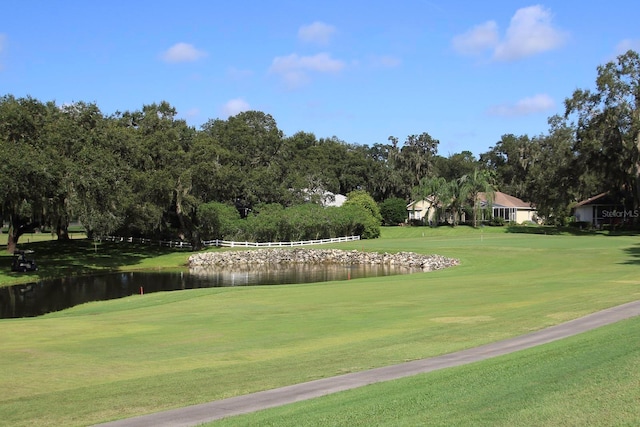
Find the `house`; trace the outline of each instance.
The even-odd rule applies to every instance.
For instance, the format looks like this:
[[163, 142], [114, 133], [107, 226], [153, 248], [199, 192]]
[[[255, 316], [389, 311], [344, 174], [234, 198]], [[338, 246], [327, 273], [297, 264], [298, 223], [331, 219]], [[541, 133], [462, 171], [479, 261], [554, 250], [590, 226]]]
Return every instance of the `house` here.
[[627, 209], [617, 200], [607, 192], [605, 192], [582, 201], [574, 206], [574, 217], [577, 222], [583, 222], [588, 223], [596, 227], [607, 224], [612, 224], [616, 225], [631, 222], [640, 215], [638, 210]]
[[[485, 211], [490, 205], [492, 210], [492, 217], [502, 217], [506, 222], [517, 223], [519, 224], [530, 221], [536, 222], [538, 218], [536, 210], [530, 203], [525, 202], [518, 198], [501, 192], [494, 192], [492, 201], [487, 202], [487, 198], [485, 193], [479, 193], [480, 206], [483, 211], [480, 218], [484, 220], [490, 219], [485, 217]], [[415, 201], [407, 205], [408, 221], [419, 220], [425, 223], [433, 222], [437, 220], [440, 222], [445, 221], [449, 222], [453, 221], [451, 214], [447, 212], [439, 217], [436, 208], [439, 205], [431, 198], [426, 198], [428, 199]], [[464, 211], [459, 213], [461, 222], [465, 222], [467, 216]]]
[[338, 207], [342, 206], [347, 199], [346, 195], [339, 194], [335, 194], [324, 190], [320, 188], [312, 189], [303, 188], [300, 191], [307, 202], [313, 201], [318, 202], [324, 207], [330, 207], [328, 206]]
[[417, 221], [421, 221], [424, 223], [432, 223], [436, 218], [436, 211], [437, 203], [431, 198], [427, 198], [427, 199], [410, 202], [407, 206], [408, 218], [409, 222]]
[[342, 206], [347, 199], [345, 195], [340, 194], [336, 194], [329, 192], [325, 192], [322, 197], [322, 205], [325, 207], [331, 206], [338, 207]]
[[491, 206], [493, 218], [502, 218], [507, 222], [518, 224], [532, 221], [537, 223], [538, 217], [535, 207], [530, 203], [513, 196], [497, 191], [493, 195], [493, 199], [488, 203], [486, 193], [480, 193], [479, 197], [482, 209]]
[[[449, 223], [450, 224], [454, 222], [454, 215], [451, 210], [447, 209], [443, 212], [442, 209], [442, 204], [437, 201], [433, 198], [428, 198], [423, 200], [413, 201], [407, 205], [408, 218], [409, 222], [416, 221], [420, 221], [425, 224]], [[457, 213], [456, 223], [458, 221], [464, 223], [466, 220], [466, 213], [463, 211]]]

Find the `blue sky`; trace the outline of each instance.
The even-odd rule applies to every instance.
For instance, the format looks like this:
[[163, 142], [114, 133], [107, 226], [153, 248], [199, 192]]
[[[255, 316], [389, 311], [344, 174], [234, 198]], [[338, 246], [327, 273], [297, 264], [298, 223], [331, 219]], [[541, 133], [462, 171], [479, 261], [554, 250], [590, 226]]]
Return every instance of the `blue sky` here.
[[387, 143], [390, 135], [404, 141], [407, 135], [426, 132], [440, 141], [439, 153], [445, 156], [468, 149], [477, 155], [487, 151], [506, 133], [534, 136], [548, 132], [547, 118], [563, 111], [563, 102], [576, 88], [593, 89], [598, 67], [629, 49], [640, 50], [640, 4], [637, 0], [524, 2], [520, 1], [334, 1], [310, 2], [281, 0], [265, 1], [101, 1], [23, 0], [4, 3], [0, 17], [0, 93], [63, 104], [78, 101], [95, 102], [105, 114], [140, 109], [146, 104], [168, 101], [189, 124], [198, 128], [209, 119], [225, 118], [245, 110], [259, 110], [272, 115], [286, 136], [300, 131], [313, 132], [318, 138], [335, 136], [348, 143], [368, 144]]

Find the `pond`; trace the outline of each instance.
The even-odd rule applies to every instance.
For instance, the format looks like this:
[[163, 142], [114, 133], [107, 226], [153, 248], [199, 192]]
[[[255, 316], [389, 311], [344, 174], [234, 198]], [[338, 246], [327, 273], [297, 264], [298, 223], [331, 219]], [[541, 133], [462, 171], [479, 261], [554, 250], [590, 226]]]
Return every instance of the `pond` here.
[[180, 272], [127, 272], [62, 278], [0, 288], [0, 318], [13, 318], [32, 317], [66, 309], [87, 302], [114, 299], [137, 294], [143, 294], [161, 291], [170, 291], [212, 287], [299, 284], [411, 273], [421, 270], [402, 267], [394, 267], [378, 265], [297, 265], [283, 267], [240, 269], [193, 269]]

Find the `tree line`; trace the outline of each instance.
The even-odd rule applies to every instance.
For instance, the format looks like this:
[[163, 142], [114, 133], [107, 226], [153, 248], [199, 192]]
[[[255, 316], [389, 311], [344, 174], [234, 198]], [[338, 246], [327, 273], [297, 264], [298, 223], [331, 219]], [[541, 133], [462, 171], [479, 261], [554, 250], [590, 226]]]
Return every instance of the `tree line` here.
[[[477, 158], [468, 150], [445, 157], [438, 154], [439, 141], [426, 132], [409, 136], [403, 141], [391, 135], [386, 143], [350, 144], [336, 137], [321, 138], [304, 131], [286, 137], [270, 114], [250, 110], [224, 120], [213, 118], [197, 129], [176, 117], [176, 110], [167, 101], [143, 106], [140, 110], [105, 115], [95, 103], [78, 102], [61, 105], [28, 97], [18, 98], [8, 94], [0, 97], [0, 149], [4, 158], [0, 165], [0, 208], [3, 221], [9, 224], [9, 249], [16, 244], [21, 233], [36, 225], [50, 227], [64, 240], [70, 221], [78, 218], [91, 236], [98, 237], [117, 232], [124, 235], [160, 238], [180, 236], [195, 243], [206, 234], [219, 233], [222, 213], [237, 215], [248, 224], [279, 210], [301, 209], [295, 215], [327, 222], [320, 210], [304, 205], [319, 204], [326, 193], [347, 194], [356, 191], [366, 193], [385, 212], [398, 212], [398, 205], [420, 196], [441, 193], [441, 199], [452, 201], [451, 209], [468, 210], [477, 216], [476, 192], [496, 189], [534, 203], [539, 213], [550, 222], [564, 223], [574, 202], [608, 190], [628, 207], [637, 208], [640, 200], [640, 57], [631, 50], [597, 69], [596, 85], [594, 90], [578, 89], [565, 102], [566, 114], [549, 118], [549, 133], [538, 135], [504, 135], [490, 150]], [[278, 231], [280, 238], [295, 238], [303, 225], [291, 223]], [[334, 234], [318, 225], [307, 225], [308, 234]], [[267, 233], [255, 227], [242, 232], [257, 239]], [[361, 193], [353, 194], [362, 203]]]

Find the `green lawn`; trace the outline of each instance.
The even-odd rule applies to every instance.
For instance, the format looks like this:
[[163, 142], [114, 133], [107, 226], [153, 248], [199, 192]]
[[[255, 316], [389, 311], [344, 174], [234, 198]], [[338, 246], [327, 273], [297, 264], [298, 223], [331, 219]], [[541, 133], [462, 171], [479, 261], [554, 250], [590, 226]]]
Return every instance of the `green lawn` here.
[[[0, 320], [0, 364], [6, 368], [0, 378], [0, 418], [9, 425], [82, 425], [228, 397], [329, 376], [437, 355], [529, 332], [601, 309], [640, 298], [640, 280], [636, 277], [640, 260], [640, 243], [637, 236], [629, 236], [508, 233], [503, 229], [435, 228], [384, 228], [382, 239], [335, 245], [344, 249], [436, 253], [461, 259], [461, 266], [438, 272], [307, 285], [205, 289], [135, 296], [119, 300], [88, 304], [36, 319]], [[94, 260], [89, 269], [172, 266], [182, 265], [189, 254], [144, 252], [143, 248], [128, 247], [104, 248], [105, 257], [100, 258], [101, 248], [92, 255], [90, 242], [79, 242], [80, 252], [70, 248], [55, 271], [64, 271], [64, 262], [78, 262], [77, 272]], [[506, 404], [498, 415], [505, 425], [512, 414]], [[620, 334], [634, 332], [630, 321]], [[407, 425], [422, 424], [407, 417]]]

